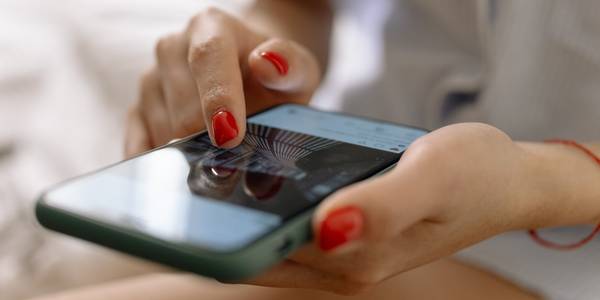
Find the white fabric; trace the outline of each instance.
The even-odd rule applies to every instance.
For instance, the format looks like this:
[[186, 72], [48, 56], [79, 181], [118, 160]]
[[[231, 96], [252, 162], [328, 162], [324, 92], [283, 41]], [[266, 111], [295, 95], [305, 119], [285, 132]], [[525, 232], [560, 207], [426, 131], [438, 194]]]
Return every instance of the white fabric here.
[[157, 267], [60, 235], [51, 234], [37, 225], [33, 216], [33, 202], [42, 190], [59, 181], [119, 160], [122, 156], [123, 121], [128, 103], [137, 95], [137, 81], [142, 71], [151, 65], [155, 40], [161, 35], [183, 28], [192, 15], [211, 2], [207, 1], [171, 0], [86, 1], [0, 0], [0, 113], [0, 299], [21, 299], [38, 294], [146, 272]]

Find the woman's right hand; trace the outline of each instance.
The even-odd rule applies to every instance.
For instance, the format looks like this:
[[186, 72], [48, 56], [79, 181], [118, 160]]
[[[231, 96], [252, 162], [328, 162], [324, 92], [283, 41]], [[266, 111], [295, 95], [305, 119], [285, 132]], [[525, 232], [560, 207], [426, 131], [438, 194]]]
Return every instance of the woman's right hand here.
[[214, 145], [227, 148], [234, 147], [242, 141], [246, 128], [246, 115], [280, 103], [297, 103], [306, 104], [319, 84], [321, 72], [316, 57], [304, 47], [292, 41], [264, 36], [247, 26], [240, 20], [217, 9], [209, 8], [193, 17], [184, 31], [161, 38], [156, 47], [156, 65], [142, 77], [139, 97], [128, 113], [125, 152], [128, 157], [164, 144], [173, 139], [184, 137], [206, 128]]

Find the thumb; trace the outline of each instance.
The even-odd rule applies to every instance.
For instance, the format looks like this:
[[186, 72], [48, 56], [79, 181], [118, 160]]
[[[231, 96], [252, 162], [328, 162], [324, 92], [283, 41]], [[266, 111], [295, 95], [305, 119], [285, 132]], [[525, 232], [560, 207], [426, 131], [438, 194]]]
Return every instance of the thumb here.
[[320, 81], [320, 69], [317, 61], [314, 55], [304, 47], [292, 41], [273, 38], [266, 41], [259, 45], [249, 54], [248, 61], [249, 68], [253, 76], [260, 84], [269, 89], [289, 94], [298, 95], [303, 97], [297, 97], [307, 101], [310, 97], [304, 97], [312, 94], [317, 87]]
[[366, 242], [386, 242], [398, 235], [405, 229], [426, 218], [432, 207], [428, 203], [426, 195], [422, 195], [415, 187], [421, 185], [417, 183], [414, 174], [408, 174], [407, 170], [401, 170], [398, 166], [396, 169], [381, 176], [366, 180], [340, 190], [325, 200], [318, 208], [313, 219], [313, 224], [315, 240], [322, 251], [329, 251], [353, 248]]

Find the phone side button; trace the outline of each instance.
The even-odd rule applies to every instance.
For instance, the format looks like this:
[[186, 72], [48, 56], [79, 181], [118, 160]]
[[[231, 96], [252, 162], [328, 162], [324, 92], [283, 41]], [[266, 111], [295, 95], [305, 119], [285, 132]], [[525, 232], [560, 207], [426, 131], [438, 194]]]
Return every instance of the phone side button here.
[[281, 256], [285, 256], [292, 250], [294, 243], [292, 239], [288, 237], [286, 237], [276, 249], [277, 253]]

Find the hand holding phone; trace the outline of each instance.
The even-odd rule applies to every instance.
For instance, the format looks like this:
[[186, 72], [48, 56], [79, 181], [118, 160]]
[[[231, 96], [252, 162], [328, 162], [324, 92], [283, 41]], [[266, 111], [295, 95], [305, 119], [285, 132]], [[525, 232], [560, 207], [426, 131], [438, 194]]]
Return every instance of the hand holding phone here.
[[[507, 231], [530, 228], [536, 221], [535, 217], [547, 215], [546, 209], [555, 209], [551, 203], [539, 202], [540, 192], [537, 184], [530, 185], [532, 178], [531, 161], [536, 167], [543, 166], [544, 173], [553, 162], [546, 157], [542, 160], [513, 141], [501, 131], [491, 126], [477, 123], [454, 124], [434, 131], [420, 138], [408, 148], [396, 166], [388, 172], [342, 188], [327, 197], [316, 209], [312, 222], [314, 241], [290, 255], [286, 261], [250, 280], [252, 284], [277, 287], [318, 289], [341, 294], [350, 295], [372, 288], [392, 277], [445, 257], [482, 240]], [[546, 179], [535, 178], [534, 183]]]
[[255, 276], [282, 260], [291, 252], [312, 238], [311, 217], [319, 202], [340, 188], [389, 170], [413, 141], [426, 134], [425, 130], [396, 124], [311, 109], [307, 107], [290, 104], [277, 106], [248, 118], [247, 133], [240, 146], [228, 149], [214, 147], [206, 133], [201, 133], [123, 162], [60, 184], [43, 195], [37, 206], [37, 218], [46, 227], [118, 250], [224, 281], [237, 281]]

